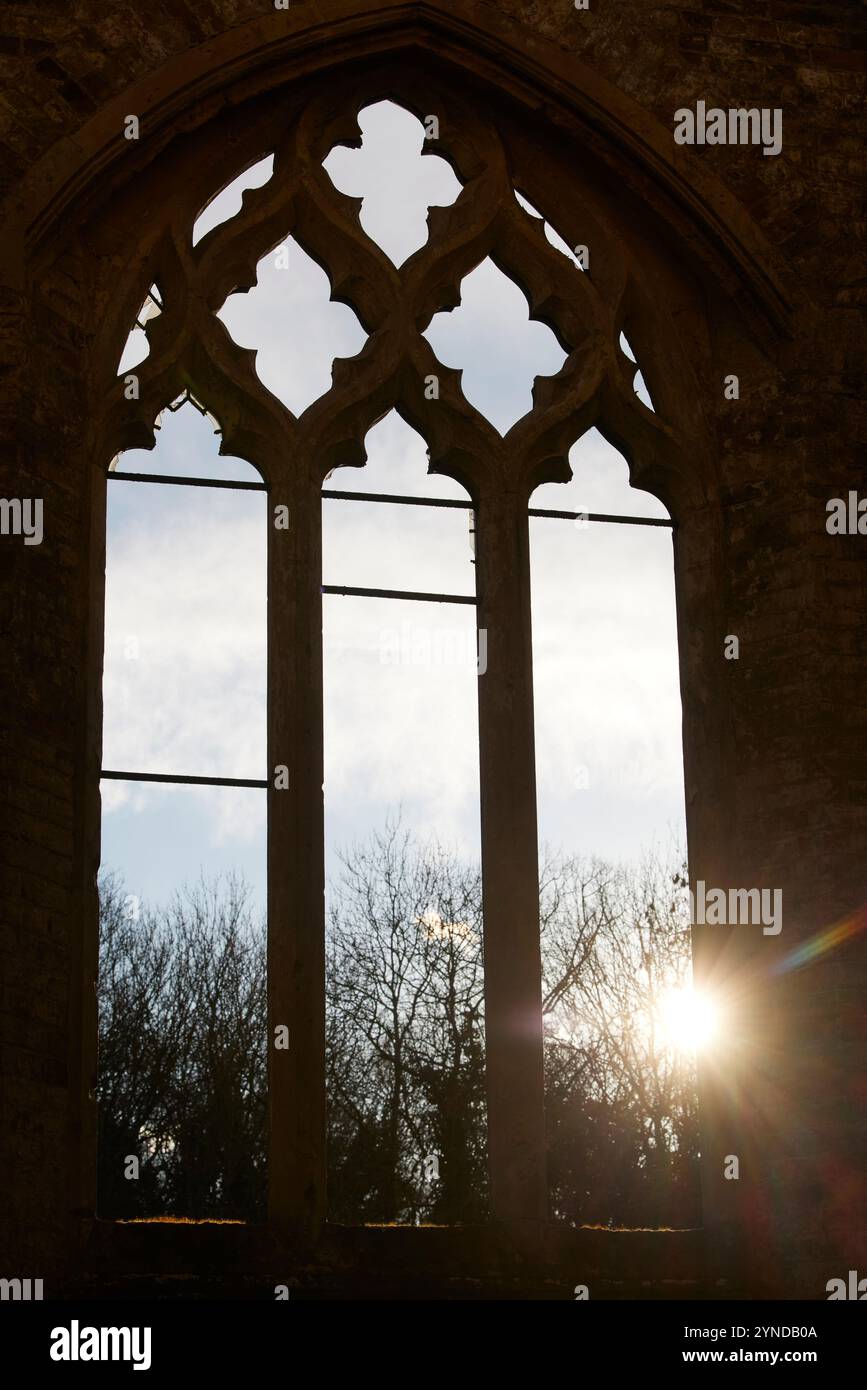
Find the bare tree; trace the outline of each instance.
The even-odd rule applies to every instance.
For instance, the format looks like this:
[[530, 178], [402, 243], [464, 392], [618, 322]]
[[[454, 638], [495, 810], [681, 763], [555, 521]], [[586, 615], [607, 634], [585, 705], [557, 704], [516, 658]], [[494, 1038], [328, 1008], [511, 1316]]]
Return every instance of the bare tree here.
[[[98, 1098], [100, 1119], [99, 1204], [103, 1215], [167, 1214], [171, 1215], [264, 1217], [265, 1033], [265, 970], [264, 925], [255, 921], [249, 905], [250, 890], [234, 876], [183, 892], [162, 912], [132, 910], [116, 878], [103, 876], [100, 887], [101, 907]], [[139, 1178], [129, 1177], [129, 1157], [138, 1159]]]
[[[389, 1221], [448, 1215], [449, 1220], [478, 1218], [484, 1186], [484, 1110], [480, 1063], [483, 1053], [480, 892], [478, 870], [463, 866], [434, 842], [419, 848], [396, 820], [365, 844], [343, 854], [341, 875], [332, 888], [328, 933], [329, 1071], [333, 1185], [338, 1193], [350, 1194], [367, 1219]], [[366, 1181], [350, 1169], [373, 1150], [377, 1154]], [[336, 1215], [348, 1217], [339, 1194]]]
[[[487, 1209], [482, 896], [479, 870], [434, 842], [418, 843], [397, 821], [345, 853], [330, 895], [327, 928], [326, 1044], [331, 1219], [347, 1222], [480, 1221]], [[164, 910], [131, 914], [120, 882], [102, 877], [99, 997], [100, 1207], [105, 1215], [265, 1216], [266, 957], [264, 924], [254, 919], [246, 886], [235, 878], [183, 892]], [[666, 1027], [666, 1000], [689, 984], [690, 958], [684, 877], [651, 859], [638, 869], [550, 855], [543, 861], [540, 901], [550, 1192], [555, 1213], [565, 1220], [620, 1224], [686, 1224], [695, 1219], [697, 1130], [694, 1061], [674, 1044]], [[139, 1180], [124, 1176], [127, 1156], [139, 1158]]]
[[678, 997], [688, 993], [691, 983], [690, 935], [682, 872], [668, 873], [652, 856], [636, 869], [565, 859], [547, 865], [548, 889], [543, 884], [543, 956], [545, 976], [547, 1104], [555, 1207], [578, 1220], [658, 1223], [680, 1213], [679, 1225], [697, 1219], [697, 1138], [695, 1058], [673, 1036], [669, 1025]]

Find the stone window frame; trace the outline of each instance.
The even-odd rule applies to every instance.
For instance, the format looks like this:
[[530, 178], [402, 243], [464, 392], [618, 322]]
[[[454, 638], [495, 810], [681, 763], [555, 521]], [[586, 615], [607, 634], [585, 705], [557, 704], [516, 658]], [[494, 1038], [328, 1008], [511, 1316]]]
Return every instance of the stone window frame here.
[[[145, 773], [129, 769], [109, 769], [102, 767], [100, 779], [179, 786], [202, 786], [276, 790], [267, 778], [185, 775], [166, 771]], [[478, 513], [472, 501], [446, 500], [428, 497], [362, 492], [322, 487], [321, 499], [370, 505], [459, 509], [469, 512], [472, 538], [478, 529]], [[117, 457], [109, 467], [108, 480], [114, 482], [128, 481], [143, 484], [271, 493], [265, 482], [229, 481], [203, 477], [131, 472], [119, 469]], [[478, 614], [477, 597], [441, 593], [369, 588], [347, 585], [321, 584], [321, 594], [403, 601], [442, 603], [473, 606]], [[673, 530], [673, 521], [666, 519], [531, 507], [527, 506], [527, 518], [547, 518], [575, 522], [660, 528]], [[214, 417], [187, 393], [166, 409], [173, 411], [188, 402], [218, 425]], [[487, 651], [480, 641], [480, 630], [477, 617], [476, 638], [478, 651]], [[542, 1018], [541, 968], [539, 982], [539, 1023]], [[273, 1028], [278, 1020], [270, 1019], [268, 1028]], [[513, 1213], [506, 1209], [503, 1219], [508, 1219]], [[547, 1206], [547, 1174], [544, 1199]], [[535, 749], [535, 719], [533, 745]], [[538, 914], [535, 921], [538, 930]]]
[[[135, 445], [153, 446], [153, 421], [186, 390], [222, 423], [221, 452], [247, 459], [265, 479], [271, 508], [289, 506], [289, 530], [268, 529], [268, 768], [289, 767], [289, 788], [268, 787], [269, 1218], [280, 1226], [315, 1228], [326, 1218], [321, 502], [323, 481], [335, 468], [363, 466], [366, 432], [392, 408], [429, 444], [430, 472], [449, 476], [466, 488], [475, 510], [476, 625], [487, 632], [488, 670], [478, 682], [482, 882], [485, 917], [485, 989], [489, 1163], [492, 1219], [509, 1222], [545, 1220], [548, 1209], [544, 1112], [528, 506], [531, 493], [542, 483], [569, 480], [568, 450], [594, 423], [641, 464], [644, 478], [683, 462], [672, 426], [636, 399], [631, 382], [636, 368], [619, 347], [631, 288], [630, 268], [587, 206], [579, 239], [544, 200], [532, 199], [571, 241], [590, 245], [591, 271], [584, 274], [547, 242], [542, 223], [528, 217], [515, 198], [508, 142], [489, 114], [450, 84], [426, 75], [422, 108], [413, 82], [391, 74], [386, 88], [368, 78], [331, 86], [297, 108], [274, 143], [274, 173], [267, 183], [244, 194], [241, 211], [192, 245], [189, 206], [171, 220], [144, 277], [159, 286], [164, 310], [145, 324], [151, 352], [137, 370], [139, 399], [128, 401], [121, 377], [110, 391], [102, 453], [109, 458]], [[336, 360], [331, 388], [297, 418], [261, 385], [254, 369], [255, 353], [236, 346], [215, 314], [231, 292], [254, 285], [258, 260], [291, 235], [327, 270], [334, 299], [351, 304], [369, 337], [357, 358]], [[536, 379], [533, 409], [502, 436], [464, 399], [458, 372], [443, 366], [421, 334], [435, 313], [458, 304], [462, 279], [487, 255], [524, 290], [533, 316], [551, 326], [569, 355], [556, 377]], [[430, 209], [428, 242], [398, 269], [362, 231], [357, 217], [360, 203], [335, 189], [321, 163], [336, 144], [359, 146], [357, 112], [377, 97], [390, 97], [420, 118], [440, 112], [440, 136], [428, 148], [449, 160], [464, 187], [452, 207]], [[274, 1029], [289, 1024], [290, 1049], [273, 1049]], [[424, 383], [435, 374], [440, 398], [428, 401]]]

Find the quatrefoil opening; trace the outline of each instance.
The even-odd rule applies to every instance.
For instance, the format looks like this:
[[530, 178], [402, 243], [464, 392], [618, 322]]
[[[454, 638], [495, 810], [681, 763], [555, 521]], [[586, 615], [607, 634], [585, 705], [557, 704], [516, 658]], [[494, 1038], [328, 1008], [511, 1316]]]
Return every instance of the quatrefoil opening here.
[[363, 200], [359, 216], [362, 228], [398, 268], [428, 241], [428, 211], [433, 206], [452, 206], [463, 187], [446, 159], [424, 150], [432, 125], [424, 126], [416, 117], [391, 101], [382, 101], [362, 109], [357, 119], [362, 135], [360, 149], [336, 145], [322, 164], [338, 192]]
[[533, 384], [538, 376], [556, 376], [568, 357], [548, 325], [531, 318], [526, 297], [517, 284], [506, 275], [487, 257], [460, 283], [461, 303], [454, 311], [435, 314], [424, 334], [442, 364], [462, 371], [461, 385], [465, 397], [503, 436], [520, 419], [533, 409]]
[[256, 371], [261, 383], [297, 416], [331, 388], [333, 363], [338, 358], [353, 358], [359, 353], [368, 339], [354, 311], [345, 304], [333, 302], [328, 274], [290, 236], [258, 261], [256, 285], [248, 291], [231, 294], [217, 314], [238, 346], [256, 350]]

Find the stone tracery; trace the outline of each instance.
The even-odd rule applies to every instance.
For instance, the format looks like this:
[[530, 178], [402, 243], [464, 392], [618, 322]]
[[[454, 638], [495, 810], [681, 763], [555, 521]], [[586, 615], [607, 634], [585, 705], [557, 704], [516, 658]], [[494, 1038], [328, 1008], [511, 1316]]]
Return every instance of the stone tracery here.
[[[398, 270], [363, 231], [358, 218], [359, 201], [338, 192], [321, 165], [333, 145], [359, 143], [349, 130], [353, 115], [333, 116], [333, 98], [315, 100], [294, 123], [275, 152], [273, 176], [262, 186], [245, 190], [240, 212], [208, 231], [192, 249], [189, 228], [173, 226], [156, 255], [167, 294], [166, 309], [148, 329], [150, 354], [142, 373], [138, 410], [117, 399], [111, 411], [112, 453], [140, 440], [162, 406], [188, 384], [234, 396], [248, 432], [283, 453], [315, 458], [322, 477], [337, 465], [363, 463], [360, 439], [383, 412], [395, 405], [430, 441], [432, 470], [453, 474], [477, 494], [485, 478], [526, 488], [564, 475], [565, 457], [576, 436], [602, 412], [617, 416], [619, 431], [640, 441], [644, 453], [650, 440], [645, 412], [636, 412], [631, 384], [617, 345], [630, 273], [607, 244], [608, 275], [579, 277], [545, 235], [545, 224], [527, 215], [514, 196], [506, 147], [491, 121], [449, 93], [438, 104], [449, 113], [441, 139], [465, 186], [452, 206], [431, 208], [429, 241]], [[214, 316], [230, 295], [253, 287], [257, 261], [292, 236], [327, 270], [334, 299], [351, 305], [370, 338], [358, 357], [335, 362], [331, 389], [298, 417], [277, 406], [255, 377], [249, 352], [228, 342]], [[439, 363], [421, 335], [435, 314], [460, 303], [460, 282], [487, 256], [523, 289], [534, 317], [550, 327], [569, 354], [557, 377], [537, 381], [534, 408], [501, 439], [463, 398], [457, 373]], [[427, 401], [423, 383], [433, 374], [440, 378], [439, 400]], [[652, 452], [672, 445], [661, 425]]]
[[[364, 435], [393, 408], [428, 442], [430, 472], [448, 475], [467, 489], [476, 507], [477, 624], [486, 641], [486, 669], [478, 687], [483, 886], [488, 930], [485, 951], [489, 1152], [493, 1215], [504, 1220], [544, 1219], [547, 1209], [542, 1067], [537, 848], [527, 505], [534, 487], [571, 477], [566, 454], [576, 439], [596, 422], [628, 447], [635, 470], [684, 469], [673, 429], [635, 399], [631, 367], [618, 342], [633, 292], [632, 271], [616, 245], [606, 238], [592, 275], [582, 274], [515, 197], [508, 142], [485, 113], [444, 85], [426, 83], [425, 104], [441, 113], [434, 147], [449, 158], [463, 186], [453, 205], [430, 209], [428, 241], [398, 268], [360, 227], [360, 201], [338, 192], [322, 164], [335, 144], [359, 144], [355, 113], [370, 95], [370, 83], [316, 96], [302, 108], [274, 147], [273, 174], [263, 185], [244, 189], [239, 213], [213, 227], [192, 247], [189, 212], [178, 212], [163, 233], [148, 274], [164, 291], [163, 310], [146, 328], [150, 352], [141, 367], [134, 400], [116, 383], [105, 418], [105, 452], [152, 443], [154, 418], [184, 391], [220, 416], [223, 451], [245, 458], [261, 471], [278, 510], [288, 509], [289, 528], [271, 529], [269, 544], [269, 765], [290, 768], [289, 786], [269, 790], [269, 1036], [287, 1021], [295, 1047], [271, 1058], [270, 1211], [275, 1222], [316, 1227], [325, 1211], [324, 980], [322, 905], [322, 752], [321, 485], [334, 468], [365, 464]], [[368, 338], [356, 357], [335, 359], [330, 388], [296, 416], [258, 380], [254, 350], [237, 346], [217, 315], [229, 296], [253, 287], [260, 259], [291, 237], [326, 270], [333, 299], [351, 306]], [[467, 401], [460, 372], [441, 365], [423, 334], [435, 314], [459, 304], [462, 280], [487, 258], [522, 289], [533, 317], [548, 326], [567, 355], [557, 375], [535, 379], [532, 409], [502, 435]], [[412, 110], [418, 101], [409, 77], [388, 93]]]

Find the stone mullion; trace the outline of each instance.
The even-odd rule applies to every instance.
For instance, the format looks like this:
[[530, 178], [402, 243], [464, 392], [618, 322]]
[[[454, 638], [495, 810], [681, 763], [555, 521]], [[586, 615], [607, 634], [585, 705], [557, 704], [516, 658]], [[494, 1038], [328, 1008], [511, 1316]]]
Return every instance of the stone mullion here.
[[[272, 490], [268, 553], [268, 907], [269, 1215], [283, 1229], [313, 1235], [324, 1217], [326, 1174], [323, 763], [321, 563], [321, 508], [319, 479], [310, 470], [292, 468], [283, 487]], [[288, 530], [275, 527], [275, 506], [288, 506]], [[276, 1032], [283, 1024], [288, 1030], [288, 1048], [278, 1048]], [[287, 778], [282, 780], [277, 770], [286, 767]]]
[[507, 492], [492, 484], [481, 495], [476, 524], [478, 624], [487, 641], [487, 667], [478, 679], [483, 893], [488, 1141], [492, 1212], [495, 1221], [543, 1220], [548, 1213], [544, 1117], [540, 939], [530, 603], [529, 535], [526, 498], [522, 492]]

